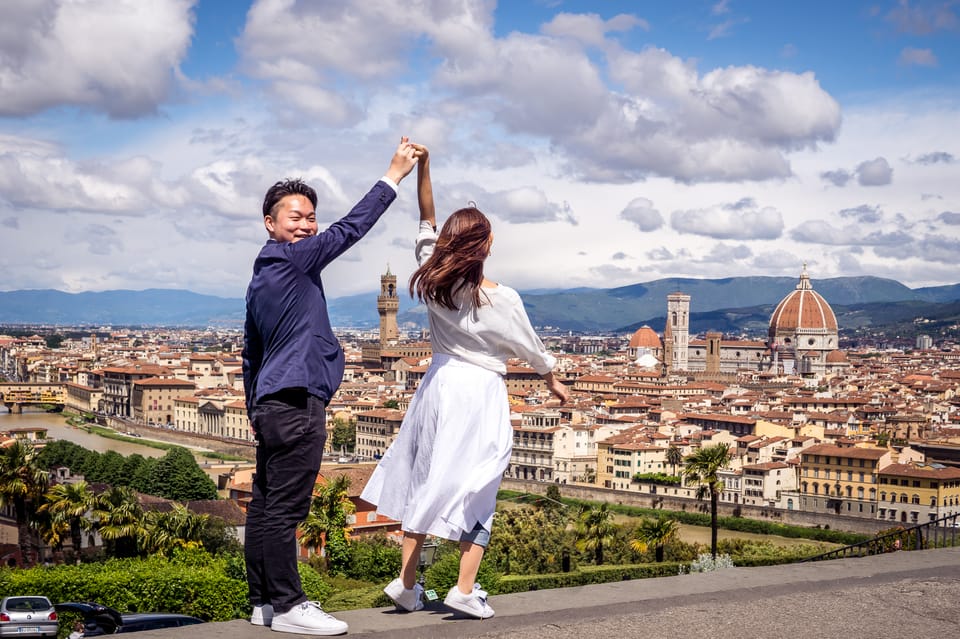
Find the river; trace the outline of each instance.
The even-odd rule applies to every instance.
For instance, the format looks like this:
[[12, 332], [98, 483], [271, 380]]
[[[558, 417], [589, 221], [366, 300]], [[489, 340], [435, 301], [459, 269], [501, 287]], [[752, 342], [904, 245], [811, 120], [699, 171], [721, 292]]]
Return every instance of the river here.
[[[21, 414], [12, 414], [0, 408], [0, 432], [16, 428], [27, 428], [46, 427], [48, 438], [55, 440], [65, 440], [78, 444], [84, 448], [102, 453], [111, 450], [125, 456], [137, 453], [145, 457], [163, 457], [168, 450], [99, 436], [68, 424], [62, 414], [26, 410]], [[216, 484], [221, 473], [242, 468], [250, 468], [252, 464], [244, 462], [221, 462], [211, 461], [202, 457], [201, 451], [188, 445], [182, 445], [194, 454], [200, 466]]]
[[161, 457], [166, 454], [166, 450], [108, 438], [89, 433], [84, 430], [68, 425], [64, 416], [58, 413], [32, 412], [27, 409], [21, 414], [14, 414], [0, 409], [0, 431], [6, 431], [17, 428], [32, 428], [43, 427], [47, 428], [47, 436], [52, 439], [71, 441], [87, 449], [103, 453], [112, 450], [124, 456], [138, 453], [145, 457]]

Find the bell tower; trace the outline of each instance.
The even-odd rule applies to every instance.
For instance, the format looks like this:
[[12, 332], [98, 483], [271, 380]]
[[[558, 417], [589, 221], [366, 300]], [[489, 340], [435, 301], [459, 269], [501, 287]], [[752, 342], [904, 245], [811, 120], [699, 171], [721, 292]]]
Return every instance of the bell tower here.
[[397, 317], [399, 306], [399, 299], [397, 291], [397, 276], [391, 273], [388, 264], [386, 273], [381, 276], [381, 290], [377, 302], [377, 307], [380, 319], [380, 343], [382, 348], [392, 341], [396, 341], [399, 336]]
[[667, 320], [672, 338], [670, 347], [666, 343], [664, 348], [672, 348], [672, 356], [670, 360], [671, 371], [687, 371], [688, 363], [689, 329], [689, 320], [690, 296], [680, 292], [675, 292], [667, 296], [668, 315]]

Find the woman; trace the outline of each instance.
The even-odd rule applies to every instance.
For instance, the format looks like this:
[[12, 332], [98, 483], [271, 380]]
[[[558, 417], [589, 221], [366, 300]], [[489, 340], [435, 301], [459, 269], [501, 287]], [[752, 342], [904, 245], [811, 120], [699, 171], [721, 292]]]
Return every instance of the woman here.
[[422, 587], [415, 582], [419, 551], [427, 534], [460, 541], [461, 559], [457, 585], [450, 589], [443, 603], [466, 616], [483, 619], [495, 615], [475, 579], [489, 538], [499, 485], [510, 458], [513, 433], [503, 377], [509, 358], [523, 358], [543, 377], [550, 391], [564, 402], [568, 391], [552, 374], [555, 363], [532, 328], [519, 296], [513, 289], [484, 278], [483, 267], [493, 241], [489, 220], [474, 206], [454, 212], [437, 235], [427, 148], [415, 145], [420, 155], [418, 166], [418, 192], [420, 227], [415, 250], [419, 267], [410, 280], [410, 292], [427, 305], [431, 334], [432, 362], [409, 407], [398, 436], [375, 470], [361, 497], [376, 506], [379, 513], [402, 522], [403, 537], [401, 575], [384, 589], [400, 610], [411, 611], [422, 609]]

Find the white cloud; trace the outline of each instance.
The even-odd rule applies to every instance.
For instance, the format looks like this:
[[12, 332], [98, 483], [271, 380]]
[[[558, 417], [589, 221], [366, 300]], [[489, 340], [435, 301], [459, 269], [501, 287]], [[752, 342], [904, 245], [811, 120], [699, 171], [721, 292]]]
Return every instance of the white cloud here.
[[570, 210], [569, 205], [565, 203], [558, 204], [549, 201], [546, 195], [541, 189], [534, 187], [522, 187], [505, 191], [490, 193], [485, 198], [490, 204], [480, 203], [480, 209], [505, 221], [515, 224], [519, 224], [560, 221], [574, 225], [578, 223]]
[[640, 231], [645, 232], [654, 231], [662, 227], [664, 223], [663, 217], [653, 205], [651, 201], [645, 198], [636, 198], [629, 203], [620, 213], [620, 218], [630, 222], [636, 226]]
[[93, 109], [117, 118], [128, 118], [153, 113], [172, 91], [178, 66], [186, 55], [192, 33], [192, 0], [157, 0], [148, 2], [105, 0], [38, 0], [4, 5], [3, 25], [0, 29], [0, 116], [23, 116], [66, 104]]
[[838, 212], [840, 218], [855, 218], [856, 221], [863, 224], [870, 224], [880, 222], [883, 216], [882, 211], [877, 207], [864, 204], [853, 208], [843, 209]]
[[892, 182], [893, 170], [885, 158], [879, 157], [873, 160], [862, 162], [857, 168], [856, 172], [860, 186], [881, 186], [890, 184]]
[[907, 237], [901, 242], [875, 247], [875, 252], [880, 256], [901, 259], [919, 258], [929, 262], [939, 262], [954, 265], [960, 262], [960, 239], [946, 237], [938, 235], [926, 235], [918, 239]]
[[743, 244], [734, 245], [726, 244], [721, 242], [711, 247], [710, 251], [699, 261], [716, 263], [728, 265], [732, 262], [745, 259], [750, 258], [753, 254], [750, 248]]
[[911, 243], [911, 236], [901, 230], [884, 231], [867, 229], [859, 223], [849, 225], [839, 228], [823, 220], [813, 220], [796, 227], [789, 232], [789, 237], [797, 242], [829, 245], [850, 246], [860, 245], [867, 246], [897, 246]]
[[781, 213], [772, 207], [758, 207], [753, 199], [745, 198], [737, 202], [712, 206], [708, 208], [674, 211], [671, 215], [671, 227], [678, 232], [706, 236], [718, 239], [777, 239], [782, 233], [784, 225]]
[[645, 31], [649, 31], [650, 26], [646, 21], [632, 15], [622, 14], [606, 20], [595, 14], [582, 14], [560, 13], [540, 29], [542, 33], [555, 37], [565, 37], [574, 39], [586, 45], [601, 47], [606, 44], [606, 35], [611, 32], [626, 32], [638, 27]]
[[897, 31], [908, 34], [924, 36], [940, 31], [952, 31], [960, 28], [960, 20], [955, 12], [953, 3], [947, 2], [931, 2], [911, 4], [909, 0], [899, 0], [896, 7], [890, 10], [886, 16], [886, 20], [892, 24]]
[[777, 251], [765, 251], [758, 254], [753, 258], [752, 263], [753, 268], [761, 272], [786, 272], [791, 273], [796, 271], [801, 261], [797, 256], [788, 251], [779, 250]]
[[921, 164], [926, 165], [942, 163], [947, 164], [952, 164], [955, 160], [955, 156], [948, 152], [938, 151], [923, 154], [916, 159], [915, 162]]
[[85, 245], [90, 254], [100, 256], [107, 256], [123, 250], [123, 243], [115, 229], [103, 224], [89, 224], [82, 227], [67, 227], [64, 232], [64, 241], [71, 243]]
[[960, 225], [960, 213], [954, 212], [944, 211], [938, 216], [938, 220], [942, 221], [944, 223], [950, 225]]
[[935, 67], [939, 64], [936, 56], [931, 49], [919, 49], [911, 47], [906, 47], [901, 52], [898, 58], [898, 64], [905, 67], [914, 66]]
[[821, 179], [830, 182], [834, 185], [840, 187], [846, 186], [847, 183], [855, 177], [852, 173], [842, 169], [838, 169], [822, 172], [820, 175]]

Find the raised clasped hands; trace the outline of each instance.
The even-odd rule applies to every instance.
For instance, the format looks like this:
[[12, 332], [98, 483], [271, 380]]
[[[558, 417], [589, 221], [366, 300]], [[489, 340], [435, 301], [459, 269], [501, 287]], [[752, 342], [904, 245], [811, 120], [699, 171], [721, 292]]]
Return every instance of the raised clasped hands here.
[[410, 142], [408, 136], [403, 136], [391, 161], [390, 166], [387, 171], [386, 176], [397, 184], [412, 171], [412, 169], [416, 166], [421, 153], [417, 147], [420, 146]]

